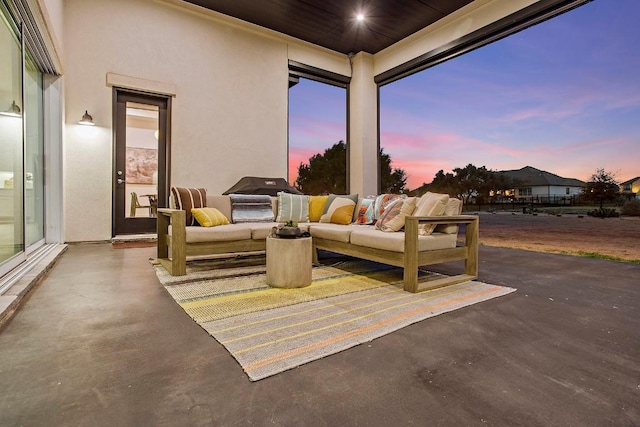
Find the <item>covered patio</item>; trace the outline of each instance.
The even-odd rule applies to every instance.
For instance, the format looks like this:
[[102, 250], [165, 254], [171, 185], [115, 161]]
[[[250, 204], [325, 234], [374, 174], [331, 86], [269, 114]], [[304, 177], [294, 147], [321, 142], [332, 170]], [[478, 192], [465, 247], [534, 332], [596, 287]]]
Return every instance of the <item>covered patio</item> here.
[[518, 288], [517, 292], [421, 322], [359, 346], [252, 384], [229, 353], [188, 317], [161, 286], [147, 260], [154, 256], [154, 248], [115, 249], [109, 244], [72, 245], [0, 334], [0, 424], [5, 425], [504, 425], [639, 425], [640, 415], [637, 404], [639, 370], [637, 359], [640, 349], [637, 277], [640, 273], [638, 264], [488, 247], [480, 248], [480, 280]]
[[[156, 247], [116, 249], [108, 242], [114, 237], [113, 88], [158, 93], [172, 100], [172, 124], [165, 136], [171, 156], [163, 185], [206, 186], [211, 193], [221, 193], [243, 175], [286, 176], [288, 149], [288, 82], [297, 76], [348, 80], [349, 191], [363, 194], [378, 193], [378, 87], [578, 6], [587, 0], [492, 0], [456, 1], [452, 11], [422, 27], [394, 36], [390, 45], [373, 47], [314, 44], [319, 42], [253, 21], [250, 17], [216, 9], [213, 3], [244, 4], [244, 12], [250, 12], [254, 2], [185, 2], [177, 0], [37, 1], [44, 16], [35, 24], [52, 66], [44, 75], [45, 170], [54, 174], [46, 180], [46, 228], [42, 245], [70, 245], [41, 282], [30, 291], [13, 317], [0, 325], [0, 425], [483, 425], [640, 425], [638, 401], [640, 371], [637, 360], [640, 349], [638, 295], [639, 264], [488, 247], [480, 247], [480, 281], [517, 288], [517, 292], [418, 323], [359, 346], [252, 383], [229, 353], [188, 317], [159, 283], [148, 260], [156, 256]], [[75, 122], [90, 109], [96, 126], [84, 129]], [[450, 274], [455, 266], [444, 265], [438, 272]], [[452, 2], [426, 1], [434, 7]]]

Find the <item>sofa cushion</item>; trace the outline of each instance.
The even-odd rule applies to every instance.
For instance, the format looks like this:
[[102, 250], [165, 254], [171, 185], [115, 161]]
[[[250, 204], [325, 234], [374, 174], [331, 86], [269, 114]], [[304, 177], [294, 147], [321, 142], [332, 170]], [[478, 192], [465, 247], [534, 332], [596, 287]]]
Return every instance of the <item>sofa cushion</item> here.
[[324, 211], [329, 196], [324, 196], [310, 196], [309, 201], [309, 221], [314, 222], [318, 222]]
[[233, 223], [262, 222], [274, 222], [275, 218], [274, 216], [272, 200], [270, 196], [266, 195], [254, 195], [233, 194], [229, 195], [231, 203], [231, 215]]
[[273, 227], [277, 227], [279, 224], [276, 222], [269, 223], [250, 223], [244, 224], [249, 227], [251, 231], [251, 238], [254, 240], [262, 240], [266, 239], [271, 232]]
[[[462, 200], [455, 198], [449, 198], [444, 211], [443, 216], [456, 216], [462, 214]], [[458, 225], [452, 224], [453, 225], [439, 224], [435, 228], [434, 232], [440, 232], [448, 234], [458, 234]]]
[[330, 203], [330, 205], [324, 214], [320, 218], [320, 223], [330, 223], [347, 225], [351, 223], [353, 219], [353, 215], [357, 201], [352, 200], [351, 198], [343, 197], [335, 197]]
[[190, 210], [192, 214], [200, 225], [204, 227], [209, 227], [222, 225], [229, 224], [228, 218], [222, 214], [219, 210], [215, 208], [206, 207], [204, 208], [194, 208]]
[[309, 196], [292, 194], [283, 192], [278, 192], [278, 213], [276, 221], [281, 222], [293, 221], [298, 222], [304, 222], [309, 221]]
[[353, 226], [336, 224], [321, 223], [316, 224], [310, 224], [309, 231], [312, 237], [322, 238], [341, 242], [348, 243], [352, 231], [358, 227]]
[[[404, 232], [392, 233], [386, 233], [371, 227], [359, 227], [350, 233], [350, 244], [395, 252], [404, 252]], [[435, 233], [427, 236], [418, 236], [418, 250], [422, 251], [438, 249], [452, 248], [456, 247], [457, 236], [451, 234]]]
[[171, 187], [171, 195], [175, 204], [175, 208], [181, 210], [185, 210], [186, 222], [187, 226], [199, 225], [191, 213], [191, 209], [206, 207], [206, 189], [202, 188]]
[[228, 224], [215, 227], [186, 227], [186, 243], [199, 243], [206, 242], [208, 243], [220, 241], [220, 242], [227, 241], [247, 240], [251, 239], [252, 232], [250, 227], [245, 224]]
[[[444, 212], [449, 196], [446, 194], [441, 194], [428, 192], [417, 201], [416, 207], [413, 213], [413, 216], [441, 216]], [[418, 228], [420, 235], [429, 235], [434, 231], [436, 224], [420, 224]]]
[[410, 197], [412, 198], [397, 199], [393, 205], [385, 209], [385, 211], [380, 219], [376, 223], [376, 228], [377, 228], [385, 232], [398, 232], [404, 227], [405, 221], [405, 217], [410, 215], [413, 213], [416, 206], [416, 197]]

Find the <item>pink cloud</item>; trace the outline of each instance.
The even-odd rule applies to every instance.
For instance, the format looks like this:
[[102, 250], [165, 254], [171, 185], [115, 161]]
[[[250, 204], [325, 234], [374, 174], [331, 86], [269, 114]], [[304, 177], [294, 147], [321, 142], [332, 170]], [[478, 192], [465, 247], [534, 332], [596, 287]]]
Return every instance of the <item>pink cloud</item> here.
[[298, 175], [298, 168], [301, 163], [305, 164], [309, 164], [309, 160], [313, 155], [318, 154], [318, 150], [309, 149], [305, 148], [296, 148], [292, 147], [289, 151], [289, 158], [288, 165], [289, 169], [288, 178], [289, 183], [293, 185]]

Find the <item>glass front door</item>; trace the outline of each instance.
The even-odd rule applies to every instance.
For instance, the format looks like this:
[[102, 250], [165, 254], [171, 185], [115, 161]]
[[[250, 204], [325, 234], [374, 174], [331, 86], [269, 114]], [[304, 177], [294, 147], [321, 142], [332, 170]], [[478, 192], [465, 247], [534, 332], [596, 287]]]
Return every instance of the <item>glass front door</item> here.
[[114, 235], [123, 234], [151, 233], [156, 231], [157, 206], [166, 206], [162, 201], [166, 195], [166, 139], [168, 100], [167, 98], [118, 91], [116, 98], [116, 152], [114, 178], [115, 211], [114, 216]]

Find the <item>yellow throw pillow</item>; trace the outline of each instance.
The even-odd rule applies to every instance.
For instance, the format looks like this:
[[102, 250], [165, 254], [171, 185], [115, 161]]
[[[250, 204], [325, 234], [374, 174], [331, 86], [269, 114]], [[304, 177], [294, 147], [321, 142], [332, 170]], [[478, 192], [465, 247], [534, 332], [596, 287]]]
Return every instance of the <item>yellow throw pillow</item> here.
[[192, 208], [191, 211], [192, 214], [199, 224], [204, 227], [210, 227], [229, 224], [229, 220], [216, 208]]
[[344, 224], [345, 225], [351, 224], [356, 204], [353, 200], [345, 197], [336, 197], [331, 203], [326, 213], [321, 216], [319, 222], [324, 223]]
[[324, 208], [329, 196], [309, 196], [309, 210], [308, 215], [309, 217], [309, 221], [314, 222], [318, 222], [324, 211]]

